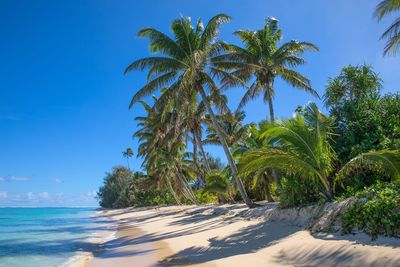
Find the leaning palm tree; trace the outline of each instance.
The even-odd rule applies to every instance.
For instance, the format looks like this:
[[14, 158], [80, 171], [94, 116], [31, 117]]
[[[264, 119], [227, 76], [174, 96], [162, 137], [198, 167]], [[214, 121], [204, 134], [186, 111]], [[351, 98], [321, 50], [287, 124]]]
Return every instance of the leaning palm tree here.
[[122, 154], [123, 154], [123, 158], [124, 156], [127, 160], [127, 164], [129, 170], [130, 169], [129, 162], [129, 157], [130, 159], [133, 155], [133, 152], [131, 148], [127, 148]]
[[214, 64], [219, 67], [233, 70], [233, 74], [239, 77], [243, 80], [252, 81], [241, 101], [238, 108], [242, 109], [247, 102], [263, 94], [264, 101], [268, 103], [270, 120], [273, 123], [275, 119], [273, 104], [273, 98], [275, 94], [274, 82], [277, 77], [279, 77], [291, 85], [296, 88], [302, 89], [318, 97], [317, 92], [312, 88], [309, 79], [293, 69], [294, 67], [304, 64], [305, 60], [300, 55], [306, 51], [319, 51], [316, 46], [308, 42], [290, 41], [278, 46], [282, 38], [281, 30], [278, 26], [278, 21], [271, 17], [266, 20], [265, 26], [261, 29], [256, 31], [244, 30], [238, 30], [234, 34], [238, 36], [242, 42], [244, 47], [237, 46], [232, 44], [227, 44], [226, 49], [230, 52], [214, 58]]
[[[326, 188], [326, 196], [330, 198], [332, 191], [333, 167], [333, 163], [336, 156], [328, 141], [331, 134], [331, 123], [330, 119], [320, 112], [315, 104], [312, 103], [307, 106], [303, 114], [298, 114], [296, 118], [280, 123], [264, 132], [264, 135], [269, 137], [275, 143], [275, 147], [266, 147], [251, 151], [242, 158], [240, 164], [242, 171], [258, 171], [261, 169], [276, 168], [287, 174], [294, 174], [307, 179], [312, 179], [319, 180]], [[339, 174], [350, 172], [362, 164], [378, 164], [382, 166], [390, 176], [400, 180], [400, 151], [392, 151], [385, 150], [381, 151], [373, 151], [359, 155], [348, 162], [339, 172]]]
[[[399, 48], [400, 42], [400, 17], [398, 17], [381, 36], [381, 39], [386, 39], [388, 40], [384, 49], [384, 55], [395, 54]], [[377, 6], [374, 15], [379, 22], [385, 17], [393, 12], [400, 11], [400, 0], [382, 0]]]
[[[134, 135], [139, 141], [138, 155], [143, 158], [143, 165], [153, 179], [153, 182], [158, 185], [157, 187], [163, 186], [167, 187], [178, 204], [182, 203], [179, 199], [183, 196], [196, 204], [198, 203], [194, 194], [188, 182], [187, 178], [191, 179], [196, 176], [193, 168], [193, 164], [188, 160], [184, 152], [186, 147], [184, 131], [175, 131], [175, 125], [180, 125], [176, 110], [173, 106], [165, 105], [166, 108], [161, 110], [156, 107], [152, 107], [143, 101], [141, 103], [148, 113], [146, 117], [138, 117], [135, 119], [139, 121], [139, 129]], [[162, 97], [158, 99], [154, 98], [156, 105]]]
[[138, 36], [149, 38], [151, 52], [158, 53], [158, 55], [137, 60], [127, 67], [125, 73], [135, 70], [141, 70], [148, 69], [147, 84], [136, 92], [131, 102], [130, 107], [138, 101], [158, 90], [165, 88], [170, 94], [184, 98], [193, 96], [192, 91], [200, 95], [220, 140], [239, 190], [243, 199], [248, 206], [254, 206], [247, 194], [241, 180], [237, 175], [237, 170], [233, 159], [217, 121], [215, 114], [207, 95], [218, 94], [220, 90], [213, 79], [214, 76], [229, 81], [229, 85], [236, 85], [241, 81], [225, 71], [211, 64], [212, 58], [218, 55], [224, 47], [218, 39], [218, 31], [221, 24], [230, 20], [230, 17], [224, 14], [219, 14], [210, 19], [205, 28], [200, 18], [195, 27], [192, 26], [190, 18], [183, 18], [177, 19], [172, 22], [172, 26], [173, 38], [153, 28], [146, 28], [139, 31]]

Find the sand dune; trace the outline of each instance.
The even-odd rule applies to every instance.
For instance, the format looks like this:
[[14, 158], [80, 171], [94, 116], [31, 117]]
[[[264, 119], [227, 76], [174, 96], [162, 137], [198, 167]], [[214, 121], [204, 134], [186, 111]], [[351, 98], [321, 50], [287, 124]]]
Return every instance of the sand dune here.
[[273, 209], [277, 209], [275, 204], [249, 212], [243, 205], [230, 205], [228, 206], [215, 206], [197, 207], [193, 206], [114, 210], [106, 213], [119, 223], [119, 230], [115, 239], [101, 245], [94, 254], [94, 258], [88, 263], [88, 267], [112, 266], [116, 267], [133, 266], [337, 266], [400, 266], [400, 239], [382, 238], [372, 242], [367, 235], [344, 236], [321, 234], [313, 235], [298, 224], [294, 225], [285, 221], [273, 220], [264, 215]]

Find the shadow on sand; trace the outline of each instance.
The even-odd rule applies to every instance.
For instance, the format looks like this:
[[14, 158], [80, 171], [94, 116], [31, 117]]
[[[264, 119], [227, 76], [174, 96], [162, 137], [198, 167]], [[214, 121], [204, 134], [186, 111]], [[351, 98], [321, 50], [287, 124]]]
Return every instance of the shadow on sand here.
[[198, 247], [194, 246], [183, 250], [165, 259], [158, 264], [161, 266], [177, 266], [191, 264], [197, 264], [232, 256], [237, 255], [251, 253], [263, 248], [274, 244], [281, 239], [287, 237], [300, 229], [296, 227], [280, 227], [279, 224], [273, 223], [272, 224], [261, 222], [261, 223], [240, 229], [240, 230], [233, 234], [223, 238], [214, 237], [208, 240], [210, 245], [206, 247]]

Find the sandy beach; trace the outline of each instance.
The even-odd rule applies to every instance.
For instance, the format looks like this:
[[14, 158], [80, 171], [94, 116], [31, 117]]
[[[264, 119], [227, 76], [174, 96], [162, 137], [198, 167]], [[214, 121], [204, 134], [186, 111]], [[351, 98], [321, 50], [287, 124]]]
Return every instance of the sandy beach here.
[[400, 266], [400, 240], [392, 238], [379, 238], [372, 242], [369, 237], [363, 234], [350, 235], [312, 234], [305, 229], [305, 222], [297, 219], [292, 221], [277, 219], [270, 213], [277, 210], [276, 205], [270, 205], [265, 207], [249, 210], [242, 205], [226, 205], [224, 206], [177, 206], [157, 208], [127, 209], [104, 211], [104, 215], [108, 216], [118, 223], [118, 231], [114, 239], [99, 246], [94, 253], [94, 258], [87, 263], [87, 267], [116, 266], [120, 267], [129, 266]]

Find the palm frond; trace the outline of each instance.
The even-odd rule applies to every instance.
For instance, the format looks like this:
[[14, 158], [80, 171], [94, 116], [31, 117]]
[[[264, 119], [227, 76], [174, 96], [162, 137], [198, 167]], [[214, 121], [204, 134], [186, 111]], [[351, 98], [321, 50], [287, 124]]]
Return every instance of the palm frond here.
[[375, 10], [374, 15], [378, 20], [379, 21], [384, 17], [389, 14], [400, 9], [400, 1], [398, 0], [382, 0], [377, 6]]
[[326, 181], [322, 175], [308, 162], [294, 154], [279, 149], [269, 148], [260, 148], [252, 151], [244, 155], [240, 161], [239, 166], [241, 171], [245, 172], [254, 171], [276, 169], [281, 171], [285, 173], [296, 173], [304, 177], [312, 178], [320, 180], [327, 189], [328, 187]]
[[186, 54], [184, 50], [172, 39], [165, 34], [153, 28], [146, 28], [139, 31], [138, 34], [139, 37], [146, 37], [150, 39], [150, 48], [151, 52], [158, 52], [169, 55], [170, 56], [174, 58], [184, 58]]
[[304, 90], [309, 93], [319, 98], [320, 98], [318, 92], [311, 87], [310, 81], [308, 78], [293, 70], [285, 68], [282, 68], [279, 70], [281, 75], [282, 79], [286, 81], [293, 86]]
[[373, 165], [377, 164], [383, 168], [385, 172], [389, 175], [394, 179], [399, 180], [400, 178], [400, 150], [381, 150], [377, 151], [372, 151], [365, 153], [361, 154], [358, 156], [352, 159], [342, 167], [342, 168], [338, 173], [338, 177], [349, 174], [354, 169], [364, 165]]
[[384, 49], [384, 55], [394, 55], [398, 49], [400, 45], [400, 18], [397, 18], [382, 35], [380, 39], [388, 39], [387, 43]]
[[231, 19], [231, 17], [225, 14], [220, 13], [222, 14], [218, 14], [210, 19], [205, 28], [201, 37], [201, 41], [199, 45], [200, 49], [204, 49], [205, 48], [211, 43], [218, 33], [218, 30], [221, 24], [226, 23], [228, 23]]
[[135, 102], [139, 101], [142, 98], [151, 94], [161, 87], [168, 85], [175, 77], [177, 73], [175, 72], [169, 72], [159, 76], [146, 84], [145, 86], [138, 90], [132, 99], [130, 103], [129, 108], [132, 108]]

